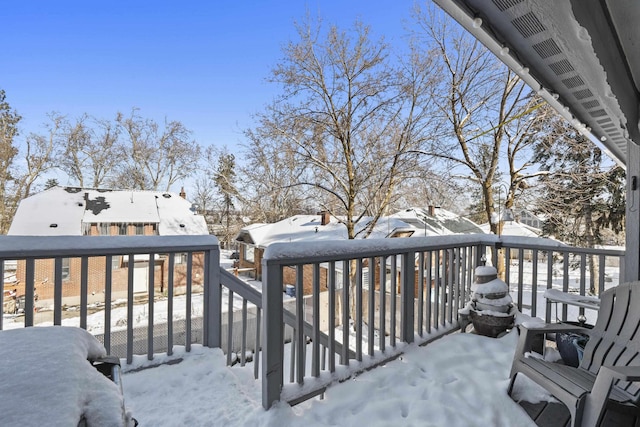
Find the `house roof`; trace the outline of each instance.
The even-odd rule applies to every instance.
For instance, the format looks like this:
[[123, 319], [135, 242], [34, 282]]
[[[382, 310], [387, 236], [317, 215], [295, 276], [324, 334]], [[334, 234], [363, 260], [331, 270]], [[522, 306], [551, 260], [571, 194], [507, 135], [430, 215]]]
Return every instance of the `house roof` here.
[[209, 234], [204, 219], [201, 215], [194, 215], [191, 209], [192, 204], [175, 193], [150, 191], [88, 189], [75, 187], [54, 187], [21, 200], [8, 233], [10, 235], [37, 235], [41, 236], [58, 235], [83, 235], [83, 224], [102, 223], [157, 224], [159, 235], [192, 235]]
[[[510, 236], [533, 237], [540, 237], [542, 231], [516, 221], [504, 221], [501, 234]], [[487, 233], [490, 233], [490, 223], [486, 223], [479, 226]]]
[[429, 214], [429, 211], [421, 208], [410, 208], [394, 213], [391, 217], [400, 219], [416, 229], [414, 236], [426, 236], [439, 235], [460, 234], [485, 233], [480, 227], [472, 221], [447, 210], [438, 207], [433, 209], [433, 215]]
[[[275, 223], [265, 224], [254, 224], [244, 227], [235, 239], [241, 242], [265, 248], [274, 242], [284, 242], [324, 240], [344, 240], [348, 237], [345, 225], [338, 222], [337, 218], [331, 217], [329, 223], [321, 226], [321, 215], [296, 215]], [[382, 238], [391, 237], [403, 231], [414, 231], [404, 222], [395, 218], [383, 217], [378, 220], [369, 238]], [[356, 232], [363, 229], [371, 221], [372, 217], [364, 217], [356, 226]]]
[[614, 159], [624, 166], [628, 142], [640, 143], [639, 115], [640, 105], [640, 32], [637, 27], [640, 20], [640, 1], [634, 0], [433, 0], [484, 44], [501, 60], [515, 72], [535, 91], [588, 138], [604, 147]]

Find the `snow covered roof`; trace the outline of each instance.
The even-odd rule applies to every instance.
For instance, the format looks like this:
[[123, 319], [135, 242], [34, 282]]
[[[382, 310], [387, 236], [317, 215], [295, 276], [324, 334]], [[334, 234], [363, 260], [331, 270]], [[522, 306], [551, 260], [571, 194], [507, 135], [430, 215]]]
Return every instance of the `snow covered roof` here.
[[416, 229], [414, 236], [426, 236], [441, 235], [460, 234], [485, 233], [480, 227], [472, 221], [447, 210], [440, 208], [434, 208], [431, 215], [428, 210], [420, 208], [409, 208], [391, 215], [392, 218], [397, 218], [408, 224], [412, 227]]
[[[504, 221], [501, 234], [511, 236], [534, 237], [540, 237], [542, 231], [515, 221]], [[479, 226], [487, 233], [490, 233], [490, 223], [486, 223]]]
[[192, 235], [209, 234], [203, 216], [192, 214], [192, 204], [175, 193], [150, 191], [86, 189], [74, 187], [54, 187], [24, 199], [20, 203], [8, 233], [10, 235], [36, 235], [40, 236], [63, 235], [83, 235], [83, 224], [116, 224], [120, 223], [135, 224], [158, 224], [158, 235]]
[[[321, 225], [321, 215], [296, 215], [276, 223], [264, 224], [253, 224], [243, 228], [235, 239], [242, 242], [265, 248], [272, 243], [283, 242], [325, 240], [342, 240], [347, 239], [347, 233], [346, 226], [338, 222], [337, 218], [331, 217], [329, 223]], [[414, 232], [405, 222], [395, 218], [384, 217], [379, 219], [372, 233], [368, 238], [374, 239], [379, 238], [393, 237], [403, 232]], [[356, 232], [363, 229], [371, 221], [372, 217], [364, 217], [356, 226]]]

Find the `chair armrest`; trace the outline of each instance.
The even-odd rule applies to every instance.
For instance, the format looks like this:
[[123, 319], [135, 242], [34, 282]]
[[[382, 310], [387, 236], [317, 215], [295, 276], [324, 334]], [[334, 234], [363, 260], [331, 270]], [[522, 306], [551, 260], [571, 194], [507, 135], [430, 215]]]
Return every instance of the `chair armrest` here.
[[525, 329], [532, 332], [537, 334], [544, 333], [571, 332], [580, 332], [588, 334], [591, 329], [575, 325], [564, 323], [549, 323], [542, 326], [528, 327], [524, 325], [518, 325], [520, 329]]
[[604, 408], [615, 380], [630, 381], [640, 381], [640, 366], [601, 366], [596, 377], [596, 379], [590, 394], [585, 397], [585, 401], [583, 415], [583, 426], [597, 426], [604, 411]]
[[558, 323], [546, 324], [542, 326], [527, 327], [523, 325], [518, 325], [518, 330], [520, 334], [518, 344], [514, 355], [514, 359], [518, 359], [527, 352], [532, 351], [532, 346], [534, 338], [539, 335], [544, 334], [564, 332], [581, 332], [587, 334], [589, 333], [590, 329], [574, 325]]

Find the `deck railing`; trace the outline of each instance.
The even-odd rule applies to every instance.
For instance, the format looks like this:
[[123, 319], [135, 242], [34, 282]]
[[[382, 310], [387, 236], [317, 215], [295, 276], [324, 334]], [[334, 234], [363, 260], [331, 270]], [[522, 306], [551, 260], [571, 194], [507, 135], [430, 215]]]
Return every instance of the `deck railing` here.
[[[0, 276], [4, 278], [4, 291], [0, 297], [4, 312], [0, 322], [0, 329], [41, 325], [73, 325], [89, 330], [103, 342], [108, 352], [132, 362], [134, 354], [146, 354], [150, 361], [155, 353], [165, 351], [171, 355], [174, 344], [183, 344], [189, 352], [192, 342], [214, 347], [220, 347], [220, 303], [214, 304], [220, 297], [219, 245], [214, 236], [119, 236], [105, 237], [67, 236], [45, 237], [23, 236], [1, 236], [0, 241]], [[12, 294], [14, 290], [20, 295], [17, 299]], [[10, 264], [12, 271], [6, 269]]]
[[[268, 409], [274, 401], [283, 400], [293, 404], [322, 393], [329, 384], [370, 368], [400, 354], [404, 346], [413, 342], [424, 344], [459, 328], [458, 313], [470, 300], [474, 268], [486, 262], [497, 266], [508, 285], [515, 304], [522, 313], [552, 320], [551, 304], [544, 301], [544, 290], [551, 288], [585, 295], [591, 286], [601, 292], [607, 284], [613, 287], [619, 280], [624, 251], [584, 249], [567, 246], [553, 240], [489, 235], [467, 235], [369, 241], [363, 240], [304, 243], [277, 243], [269, 246], [262, 261], [263, 287], [262, 300], [265, 336], [262, 347], [262, 386], [263, 406]], [[565, 303], [558, 320], [567, 320], [567, 307]], [[285, 338], [288, 325], [293, 328], [292, 341]], [[283, 298], [283, 291], [287, 289], [298, 298]], [[286, 316], [293, 316], [294, 323], [284, 321]]]
[[498, 265], [520, 312], [547, 320], [572, 320], [585, 309], [547, 303], [543, 295], [547, 288], [586, 295], [592, 287], [598, 292], [618, 284], [622, 276], [624, 251], [574, 248], [550, 240], [489, 235], [470, 235], [396, 239], [272, 244], [263, 257], [263, 282], [248, 283], [221, 268], [218, 240], [211, 236], [34, 237], [0, 236], [0, 275], [5, 278], [5, 290], [18, 289], [23, 301], [19, 314], [6, 313], [12, 297], [0, 295], [4, 316], [0, 320], [0, 329], [48, 324], [68, 324], [88, 329], [104, 343], [108, 351], [132, 363], [135, 355], [144, 355], [151, 361], [157, 353], [172, 354], [174, 345], [184, 345], [188, 352], [193, 342], [224, 349], [228, 364], [243, 366], [252, 361], [255, 378], [262, 378], [263, 404], [267, 409], [278, 399], [294, 404], [322, 393], [327, 386], [398, 356], [409, 343], [424, 344], [460, 328], [458, 311], [470, 301], [475, 266], [485, 263]]

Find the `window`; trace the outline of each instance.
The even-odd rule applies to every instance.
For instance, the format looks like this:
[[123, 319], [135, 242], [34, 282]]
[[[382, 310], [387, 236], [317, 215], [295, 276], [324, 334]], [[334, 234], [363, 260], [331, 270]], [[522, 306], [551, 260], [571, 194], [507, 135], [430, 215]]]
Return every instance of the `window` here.
[[245, 245], [244, 248], [244, 260], [248, 262], [255, 262], [254, 251], [254, 247], [252, 246]]
[[112, 269], [119, 269], [121, 265], [121, 256], [117, 256], [115, 254], [112, 258]]
[[186, 264], [187, 262], [187, 253], [176, 253], [175, 256], [174, 260], [176, 265], [181, 264]]
[[110, 224], [108, 223], [102, 223], [100, 224], [99, 225], [99, 235], [103, 235], [107, 236], [111, 234], [110, 231]]
[[135, 227], [135, 234], [138, 235], [144, 235], [144, 225], [142, 224], [136, 224]]
[[63, 258], [62, 261], [62, 280], [64, 281], [68, 281], [70, 277], [70, 258]]
[[127, 224], [118, 224], [118, 234], [121, 235], [127, 235]]

